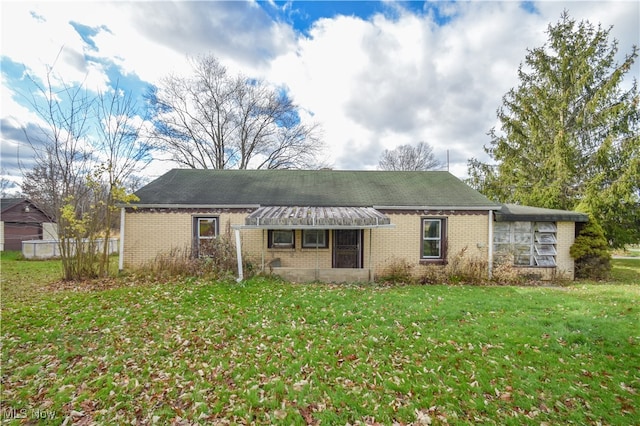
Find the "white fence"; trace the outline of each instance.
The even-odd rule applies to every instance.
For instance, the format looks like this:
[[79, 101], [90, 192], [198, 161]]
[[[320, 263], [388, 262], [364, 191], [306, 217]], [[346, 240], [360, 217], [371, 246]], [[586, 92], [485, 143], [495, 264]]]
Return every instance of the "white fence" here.
[[[22, 255], [28, 259], [44, 259], [60, 257], [60, 248], [58, 240], [29, 240], [22, 242]], [[108, 241], [108, 248], [109, 254], [117, 253], [119, 247], [118, 242], [118, 238], [110, 238]], [[96, 239], [97, 251], [102, 252], [104, 245], [104, 239]], [[71, 249], [72, 255], [75, 251], [75, 241], [71, 241]], [[85, 243], [87, 240], [83, 240]]]

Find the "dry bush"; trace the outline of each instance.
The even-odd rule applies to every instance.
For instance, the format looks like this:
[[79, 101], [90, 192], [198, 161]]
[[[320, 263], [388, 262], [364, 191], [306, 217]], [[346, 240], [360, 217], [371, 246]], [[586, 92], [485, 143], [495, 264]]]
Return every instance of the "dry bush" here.
[[405, 259], [397, 258], [394, 257], [387, 261], [386, 265], [380, 274], [376, 278], [376, 282], [395, 284], [408, 284], [415, 283], [415, 278], [413, 274], [413, 265]]
[[442, 266], [434, 265], [428, 265], [423, 268], [418, 281], [423, 284], [457, 284], [461, 283], [470, 284], [483, 284], [488, 281], [487, 274], [488, 261], [477, 257], [466, 257], [467, 247], [463, 247], [456, 255], [449, 259], [448, 263]]
[[492, 273], [492, 277], [491, 281], [496, 284], [506, 285], [511, 284], [518, 284], [523, 283], [525, 279], [514, 265], [514, 255], [510, 253], [504, 255], [496, 256]]
[[477, 284], [481, 284], [486, 282], [488, 278], [488, 263], [485, 259], [481, 259], [477, 257], [466, 257], [467, 247], [463, 247], [446, 266], [450, 282], [456, 283]]
[[418, 282], [422, 284], [429, 284], [433, 285], [438, 284], [444, 284], [449, 282], [449, 280], [445, 266], [435, 265], [427, 265], [422, 268], [418, 278]]
[[[192, 247], [174, 248], [167, 252], [159, 254], [153, 261], [143, 265], [143, 270], [160, 278], [181, 277], [199, 277], [218, 280], [232, 279], [238, 273], [237, 266], [236, 248], [231, 238], [230, 229], [228, 231], [200, 246], [199, 251]], [[243, 270], [245, 277], [249, 277], [255, 272], [254, 263], [247, 257], [243, 255]]]
[[211, 257], [202, 257], [194, 256], [190, 248], [179, 249], [173, 247], [170, 251], [160, 254], [152, 261], [146, 264], [141, 268], [145, 273], [153, 275], [162, 280], [178, 277], [195, 277], [215, 279], [225, 279], [230, 278], [234, 275], [234, 270], [220, 269], [215, 265], [215, 260]]

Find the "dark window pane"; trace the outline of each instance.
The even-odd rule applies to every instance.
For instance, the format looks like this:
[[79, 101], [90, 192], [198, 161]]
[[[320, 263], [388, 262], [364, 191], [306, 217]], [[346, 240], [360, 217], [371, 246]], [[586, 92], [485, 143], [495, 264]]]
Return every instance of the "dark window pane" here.
[[273, 231], [273, 241], [274, 245], [293, 245], [293, 231]]
[[440, 255], [440, 241], [438, 240], [426, 240], [424, 241], [423, 242], [423, 257], [439, 257]]
[[215, 237], [216, 233], [215, 219], [199, 219], [199, 237]]
[[303, 247], [327, 247], [326, 240], [326, 230], [303, 230]]
[[424, 238], [440, 238], [440, 221], [438, 220], [425, 220], [424, 223]]

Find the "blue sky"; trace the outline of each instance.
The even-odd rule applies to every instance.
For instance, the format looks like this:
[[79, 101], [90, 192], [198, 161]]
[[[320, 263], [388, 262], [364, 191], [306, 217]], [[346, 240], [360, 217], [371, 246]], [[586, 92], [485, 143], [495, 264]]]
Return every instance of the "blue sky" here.
[[[550, 23], [556, 22], [565, 8], [572, 17], [614, 27], [611, 36], [619, 40], [620, 56], [630, 51], [632, 44], [640, 44], [640, 7], [637, 1], [448, 2], [348, 1], [199, 1], [32, 2], [27, 0], [0, 2], [1, 27], [0, 64], [2, 75], [0, 121], [1, 174], [7, 179], [20, 181], [20, 163], [27, 168], [33, 163], [21, 127], [32, 128], [40, 123], [27, 102], [34, 87], [26, 74], [40, 82], [52, 66], [54, 76], [70, 84], [81, 82], [91, 91], [106, 91], [117, 85], [141, 101], [142, 92], [170, 73], [188, 73], [188, 57], [212, 53], [232, 72], [266, 80], [286, 91], [301, 108], [301, 119], [321, 124], [327, 149], [325, 161], [337, 169], [374, 169], [382, 152], [402, 144], [424, 141], [432, 145], [437, 156], [444, 162], [449, 151], [450, 169], [457, 177], [465, 177], [467, 159], [474, 157], [486, 160], [482, 147], [489, 142], [487, 131], [496, 124], [496, 111], [504, 94], [517, 84], [517, 70], [528, 49], [542, 45], [546, 39], [545, 30]], [[175, 166], [159, 156], [144, 173], [151, 179]], [[640, 75], [637, 63], [631, 74]]]
[[[281, 19], [288, 23], [297, 31], [307, 35], [309, 30], [317, 20], [324, 18], [330, 19], [339, 16], [354, 16], [363, 19], [369, 19], [376, 14], [384, 14], [388, 16], [397, 16], [396, 10], [383, 2], [371, 1], [276, 1], [272, 2], [264, 1], [259, 2], [263, 9], [275, 19]], [[427, 3], [416, 1], [397, 2], [397, 6], [414, 13], [421, 14], [429, 7]]]

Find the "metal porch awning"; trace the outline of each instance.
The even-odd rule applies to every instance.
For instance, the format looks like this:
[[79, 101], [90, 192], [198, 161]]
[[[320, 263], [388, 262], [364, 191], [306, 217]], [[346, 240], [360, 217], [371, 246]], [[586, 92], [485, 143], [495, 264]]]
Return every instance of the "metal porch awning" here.
[[389, 218], [377, 210], [371, 207], [338, 207], [284, 206], [262, 206], [245, 218], [245, 225], [240, 228], [283, 229], [300, 229], [311, 228], [334, 229], [346, 228], [359, 229], [393, 227]]

